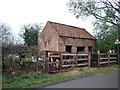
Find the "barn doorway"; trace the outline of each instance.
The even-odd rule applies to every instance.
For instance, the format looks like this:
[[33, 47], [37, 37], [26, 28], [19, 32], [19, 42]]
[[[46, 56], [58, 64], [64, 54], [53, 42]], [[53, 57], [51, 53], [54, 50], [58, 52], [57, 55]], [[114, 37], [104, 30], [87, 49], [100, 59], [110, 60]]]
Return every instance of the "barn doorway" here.
[[85, 47], [79, 46], [77, 46], [77, 53], [80, 52], [84, 52]]
[[66, 52], [72, 53], [71, 52], [72, 46], [68, 45], [66, 45]]
[[93, 53], [92, 52], [92, 46], [88, 46], [89, 52]]

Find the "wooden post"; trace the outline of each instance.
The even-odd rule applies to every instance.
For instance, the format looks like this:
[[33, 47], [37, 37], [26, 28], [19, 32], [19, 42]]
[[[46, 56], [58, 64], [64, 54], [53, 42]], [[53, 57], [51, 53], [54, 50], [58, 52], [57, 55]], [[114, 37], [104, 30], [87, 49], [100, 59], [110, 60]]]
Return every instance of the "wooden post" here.
[[88, 56], [88, 66], [91, 67], [91, 53], [89, 51]]
[[110, 56], [108, 52], [108, 67], [110, 63]]
[[38, 53], [36, 59], [37, 59], [37, 63], [36, 61], [37, 66], [35, 70], [37, 73], [38, 71], [38, 60], [39, 62], [38, 57], [39, 59], [38, 55]]
[[36, 72], [38, 72], [38, 55], [37, 58], [37, 65]]
[[60, 56], [60, 69], [62, 69], [62, 64], [63, 56], [61, 51]]
[[45, 51], [45, 73], [49, 73], [49, 64], [48, 61], [49, 63], [48, 51]]
[[98, 51], [98, 66], [100, 66], [100, 51]]
[[76, 52], [75, 61], [75, 67], [77, 67], [77, 62], [78, 56]]

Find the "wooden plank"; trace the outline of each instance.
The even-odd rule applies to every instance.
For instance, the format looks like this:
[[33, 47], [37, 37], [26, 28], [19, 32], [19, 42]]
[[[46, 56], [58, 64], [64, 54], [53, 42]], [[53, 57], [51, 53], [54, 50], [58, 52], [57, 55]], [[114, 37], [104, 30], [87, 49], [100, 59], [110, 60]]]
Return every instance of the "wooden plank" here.
[[77, 61], [88, 61], [88, 58], [80, 58], [82, 59], [77, 59]]
[[108, 55], [108, 53], [100, 53], [100, 55]]
[[[115, 57], [110, 57], [110, 59], [118, 59]], [[100, 60], [104, 60], [109, 58], [100, 58]]]
[[66, 67], [75, 66], [74, 64], [71, 64], [67, 65], [62, 65], [62, 67]]
[[76, 56], [76, 54], [68, 53], [64, 53], [61, 55], [66, 56], [64, 55], [69, 56]]
[[105, 64], [109, 62], [107, 61], [102, 61], [104, 62], [100, 62], [100, 64]]
[[109, 53], [109, 55], [117, 55], [117, 53]]
[[[100, 64], [107, 64], [109, 62], [107, 61], [102, 61], [104, 62], [100, 62]], [[116, 61], [108, 61], [111, 63], [118, 62]]]
[[63, 59], [63, 61], [69, 61], [67, 62], [71, 61], [75, 61], [75, 59]]
[[118, 61], [110, 61], [110, 63], [113, 63]]
[[77, 66], [89, 65], [87, 64], [89, 63], [80, 63], [82, 64], [77, 64]]
[[117, 57], [110, 57], [110, 59], [117, 59]]
[[88, 54], [76, 54], [79, 56], [88, 56]]
[[59, 58], [61, 56], [59, 55], [50, 55], [49, 58]]
[[108, 57], [106, 58], [100, 58], [100, 60], [104, 60], [109, 58]]

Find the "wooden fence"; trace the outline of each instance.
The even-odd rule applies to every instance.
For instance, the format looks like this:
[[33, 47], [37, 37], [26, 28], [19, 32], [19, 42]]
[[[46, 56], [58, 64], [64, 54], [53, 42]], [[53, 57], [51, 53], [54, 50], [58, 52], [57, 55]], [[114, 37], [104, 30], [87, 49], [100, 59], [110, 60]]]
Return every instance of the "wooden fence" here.
[[[91, 54], [89, 53], [76, 53], [78, 54], [72, 53], [56, 53], [58, 54], [54, 53], [50, 54], [50, 56], [47, 52], [45, 59], [43, 61], [33, 62], [27, 62], [25, 63], [26, 65], [26, 70], [20, 70], [17, 72], [28, 72], [41, 71], [47, 73], [51, 72], [52, 71], [60, 70], [67, 67], [72, 67], [85, 66], [89, 66], [90, 68], [91, 64]], [[106, 65], [107, 63], [108, 67], [111, 63], [117, 63], [117, 54], [115, 53], [101, 53], [97, 54], [98, 56], [97, 60], [96, 58], [98, 65], [99, 66]], [[27, 67], [30, 67], [29, 70]]]
[[[60, 53], [57, 55], [52, 54], [54, 55], [50, 55], [48, 56], [49, 60], [48, 64], [47, 64], [48, 66], [47, 67], [49, 68], [48, 73], [51, 67], [53, 67], [55, 68], [50, 70], [55, 70], [56, 68], [60, 69], [68, 67], [72, 67], [85, 66], [89, 66], [90, 68], [91, 64], [91, 54], [89, 53], [76, 53], [78, 54], [72, 53]], [[99, 53], [101, 54], [96, 54], [98, 55], [98, 59], [97, 60], [98, 66], [105, 64], [108, 64], [108, 66], [112, 63], [117, 63], [117, 54], [115, 53]]]
[[77, 67], [78, 66], [88, 65], [89, 58], [89, 54], [85, 53], [87, 54], [83, 53], [85, 54], [74, 54], [66, 53], [62, 53], [61, 56], [62, 60], [61, 58], [62, 62], [62, 65], [60, 66], [64, 67], [75, 66]]
[[108, 64], [108, 66], [112, 63], [117, 63], [117, 54], [115, 53], [99, 53], [98, 56], [98, 62], [99, 66], [103, 64]]

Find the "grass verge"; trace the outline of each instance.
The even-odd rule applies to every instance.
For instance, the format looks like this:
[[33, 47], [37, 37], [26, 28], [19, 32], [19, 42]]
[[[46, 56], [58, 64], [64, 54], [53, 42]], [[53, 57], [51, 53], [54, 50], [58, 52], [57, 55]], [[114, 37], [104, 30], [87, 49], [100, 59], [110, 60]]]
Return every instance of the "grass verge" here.
[[102, 73], [111, 72], [118, 71], [118, 65], [111, 65], [113, 66], [105, 67], [92, 68], [90, 67], [81, 67], [77, 68], [79, 67], [75, 68], [77, 67], [72, 67], [68, 69], [67, 68], [67, 72], [63, 72], [54, 74], [38, 74], [37, 72], [27, 73], [22, 73], [18, 75], [8, 75], [3, 73], [2, 84], [3, 82], [2, 87], [3, 88], [38, 88], [53, 84], [66, 81], [69, 80], [75, 79], [88, 76]]

